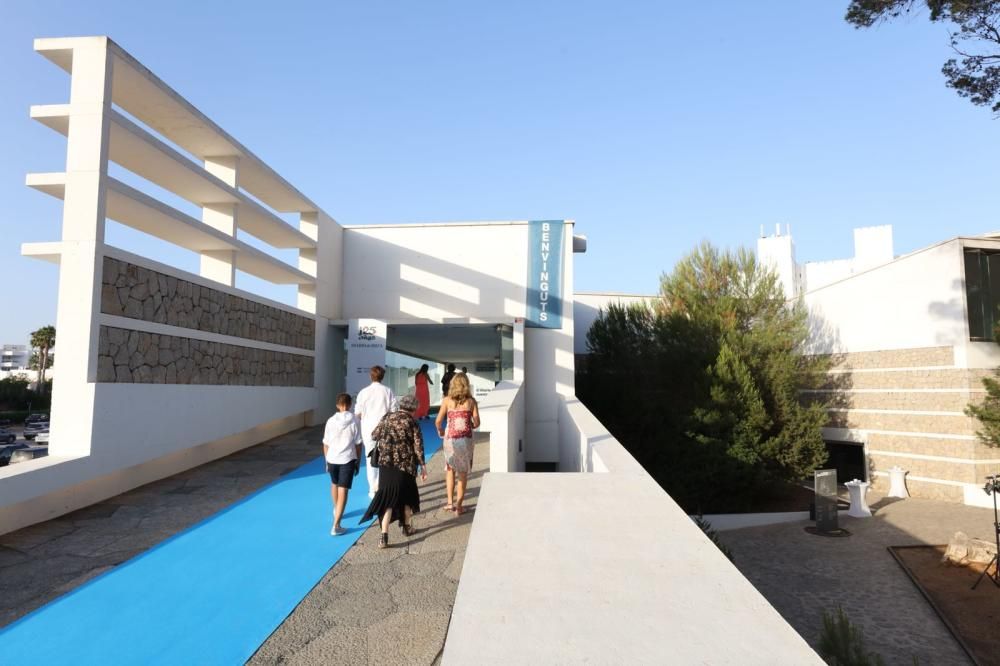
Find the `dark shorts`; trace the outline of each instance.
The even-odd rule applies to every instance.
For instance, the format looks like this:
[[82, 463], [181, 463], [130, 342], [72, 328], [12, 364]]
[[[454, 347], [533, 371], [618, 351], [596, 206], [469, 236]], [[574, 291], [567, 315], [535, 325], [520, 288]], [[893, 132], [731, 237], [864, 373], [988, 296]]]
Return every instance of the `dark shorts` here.
[[342, 464], [333, 464], [327, 463], [326, 467], [333, 485], [349, 489], [351, 488], [357, 465], [357, 460]]

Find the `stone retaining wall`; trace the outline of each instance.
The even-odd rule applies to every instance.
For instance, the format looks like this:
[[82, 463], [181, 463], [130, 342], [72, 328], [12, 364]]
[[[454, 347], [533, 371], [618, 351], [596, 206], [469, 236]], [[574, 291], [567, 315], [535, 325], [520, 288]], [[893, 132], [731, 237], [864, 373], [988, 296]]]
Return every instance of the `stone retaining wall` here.
[[104, 257], [101, 302], [102, 313], [304, 349], [314, 350], [315, 324], [313, 319], [267, 305], [110, 257]]
[[97, 381], [105, 383], [130, 383], [313, 387], [314, 357], [168, 335], [151, 333], [106, 326], [100, 326]]

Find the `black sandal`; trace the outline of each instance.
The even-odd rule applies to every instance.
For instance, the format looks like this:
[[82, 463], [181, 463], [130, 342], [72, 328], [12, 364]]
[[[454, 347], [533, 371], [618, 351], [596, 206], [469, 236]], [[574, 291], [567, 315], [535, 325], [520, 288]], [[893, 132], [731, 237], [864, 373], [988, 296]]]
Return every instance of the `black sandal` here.
[[402, 524], [402, 532], [408, 537], [413, 535], [416, 531], [411, 524]]
[[378, 546], [379, 549], [384, 549], [388, 547], [388, 533], [382, 531]]

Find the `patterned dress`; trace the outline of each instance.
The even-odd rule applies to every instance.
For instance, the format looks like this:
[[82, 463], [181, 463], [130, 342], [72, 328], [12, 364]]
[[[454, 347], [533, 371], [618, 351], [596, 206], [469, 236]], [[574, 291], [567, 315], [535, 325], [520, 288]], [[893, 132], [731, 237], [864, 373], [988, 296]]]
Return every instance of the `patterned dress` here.
[[379, 451], [379, 481], [378, 488], [367, 510], [359, 522], [363, 524], [375, 517], [381, 517], [386, 510], [392, 509], [392, 521], [404, 522], [405, 508], [409, 507], [414, 514], [420, 511], [420, 499], [415, 477], [418, 465], [424, 466], [424, 455], [422, 433], [420, 427], [410, 414], [400, 409], [386, 414], [372, 432]]
[[447, 427], [443, 445], [444, 455], [447, 467], [452, 469], [456, 472], [464, 474], [468, 473], [472, 468], [474, 447], [472, 437], [473, 426], [472, 419], [473, 413], [471, 409], [452, 409], [447, 412]]

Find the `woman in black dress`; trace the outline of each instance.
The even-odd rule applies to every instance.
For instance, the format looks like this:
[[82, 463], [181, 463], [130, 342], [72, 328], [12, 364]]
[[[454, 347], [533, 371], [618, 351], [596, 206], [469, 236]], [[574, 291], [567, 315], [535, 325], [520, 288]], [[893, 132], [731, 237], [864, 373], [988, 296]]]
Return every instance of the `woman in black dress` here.
[[415, 396], [408, 395], [398, 399], [398, 409], [385, 415], [372, 432], [372, 438], [377, 444], [379, 460], [379, 480], [378, 489], [360, 523], [364, 523], [376, 516], [381, 520], [381, 535], [378, 548], [388, 547], [388, 527], [395, 520], [399, 520], [403, 533], [409, 536], [414, 532], [411, 522], [412, 513], [419, 512], [419, 493], [416, 482], [416, 476], [419, 470], [422, 480], [427, 479], [421, 428], [413, 416], [419, 404]]

